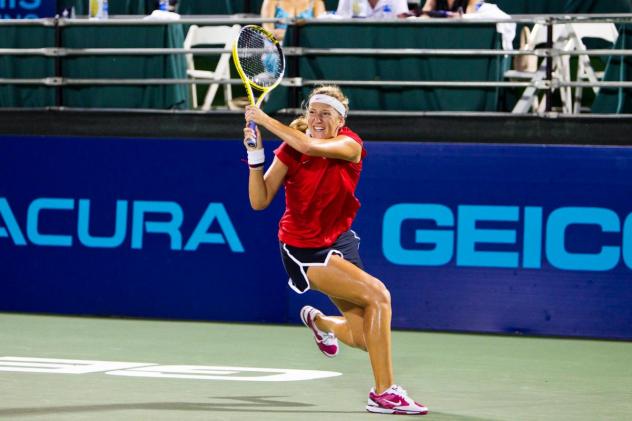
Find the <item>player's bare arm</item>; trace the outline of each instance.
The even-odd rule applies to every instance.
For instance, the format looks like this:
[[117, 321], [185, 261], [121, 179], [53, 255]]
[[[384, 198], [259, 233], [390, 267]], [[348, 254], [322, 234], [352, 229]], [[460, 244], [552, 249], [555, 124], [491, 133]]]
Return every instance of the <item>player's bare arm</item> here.
[[345, 160], [358, 163], [361, 157], [362, 149], [361, 144], [346, 136], [342, 135], [327, 139], [318, 139], [311, 137], [300, 131], [292, 128], [271, 117], [257, 107], [249, 106], [246, 109], [246, 119], [264, 127], [299, 152], [310, 156], [314, 156]]
[[[267, 208], [277, 193], [288, 170], [287, 166], [275, 157], [271, 165], [265, 173], [263, 171], [263, 166], [253, 168], [251, 166], [249, 177], [249, 198], [251, 206], [254, 210], [262, 210]], [[262, 143], [261, 134], [257, 128], [256, 134], [251, 128], [246, 127], [244, 130], [244, 144], [246, 144], [246, 139], [253, 138], [257, 138], [257, 148], [262, 149]]]

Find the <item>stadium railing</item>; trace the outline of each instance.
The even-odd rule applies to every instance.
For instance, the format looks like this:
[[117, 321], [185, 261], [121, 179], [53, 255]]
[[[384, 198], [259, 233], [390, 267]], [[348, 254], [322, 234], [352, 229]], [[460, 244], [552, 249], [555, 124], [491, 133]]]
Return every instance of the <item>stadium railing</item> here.
[[[528, 15], [516, 16], [510, 19], [448, 20], [398, 20], [397, 25], [471, 25], [510, 23], [528, 25], [537, 24], [547, 26], [546, 44], [542, 48], [506, 50], [502, 49], [432, 49], [364, 48], [320, 48], [286, 47], [284, 51], [288, 57], [324, 56], [370, 56], [377, 57], [432, 56], [455, 57], [495, 56], [510, 57], [530, 55], [543, 59], [546, 77], [538, 80], [516, 81], [496, 80], [492, 81], [416, 80], [333, 80], [305, 79], [300, 76], [286, 77], [281, 86], [294, 87], [311, 87], [325, 82], [352, 87], [403, 87], [428, 88], [530, 88], [544, 94], [546, 106], [543, 115], [556, 114], [552, 108], [554, 92], [562, 88], [607, 88], [632, 89], [632, 80], [608, 81], [574, 81], [557, 79], [553, 71], [553, 61], [555, 57], [570, 56], [614, 56], [627, 57], [632, 56], [632, 49], [594, 49], [568, 51], [554, 47], [553, 36], [554, 25], [578, 23], [597, 23], [632, 24], [632, 14], [617, 14], [612, 15]], [[0, 48], [0, 56], [37, 56], [51, 58], [55, 61], [54, 74], [40, 78], [0, 78], [0, 85], [27, 85], [53, 87], [57, 90], [60, 99], [62, 87], [81, 86], [182, 85], [218, 83], [236, 85], [242, 84], [239, 79], [222, 79], [218, 81], [195, 80], [180, 78], [71, 78], [62, 76], [60, 64], [65, 58], [87, 56], [138, 56], [191, 54], [190, 50], [183, 48], [65, 48], [61, 45], [62, 33], [65, 28], [76, 26], [113, 26], [192, 25], [260, 24], [279, 20], [257, 18], [185, 16], [176, 21], [150, 20], [133, 17], [115, 17], [105, 20], [99, 20], [55, 18], [24, 20], [0, 20], [0, 26], [40, 26], [53, 28], [55, 32], [55, 47], [35, 48]], [[344, 24], [363, 25], [368, 20], [312, 20], [309, 25], [325, 24], [329, 25]], [[229, 51], [222, 48], [196, 48], [195, 55], [216, 56]], [[301, 28], [307, 22], [293, 19], [286, 19], [281, 22]], [[372, 24], [391, 24], [394, 22], [375, 20]], [[400, 114], [410, 115], [415, 113], [408, 111]], [[397, 115], [398, 110], [387, 110]], [[56, 106], [63, 106], [56, 100]]]

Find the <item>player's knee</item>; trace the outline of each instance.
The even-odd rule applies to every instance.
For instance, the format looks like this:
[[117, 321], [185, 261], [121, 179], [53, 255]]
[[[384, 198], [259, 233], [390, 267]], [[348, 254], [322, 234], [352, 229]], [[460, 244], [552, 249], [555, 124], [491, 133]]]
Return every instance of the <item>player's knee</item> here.
[[391, 304], [391, 297], [390, 293], [386, 287], [379, 279], [375, 278], [375, 284], [373, 296], [373, 300], [376, 304], [381, 306], [390, 308]]

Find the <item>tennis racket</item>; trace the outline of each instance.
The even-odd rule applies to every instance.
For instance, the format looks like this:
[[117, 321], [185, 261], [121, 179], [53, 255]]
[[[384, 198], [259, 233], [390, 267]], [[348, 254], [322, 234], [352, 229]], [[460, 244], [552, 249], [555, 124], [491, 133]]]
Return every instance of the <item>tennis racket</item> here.
[[[250, 103], [259, 107], [267, 94], [279, 84], [283, 76], [285, 68], [285, 60], [280, 43], [274, 36], [260, 26], [254, 25], [248, 25], [241, 29], [233, 45], [232, 57], [236, 68], [244, 84]], [[256, 137], [245, 140], [248, 146], [253, 148], [257, 145]], [[256, 132], [256, 126], [255, 122], [249, 122], [247, 126]], [[255, 100], [253, 89], [261, 92], [259, 98]]]

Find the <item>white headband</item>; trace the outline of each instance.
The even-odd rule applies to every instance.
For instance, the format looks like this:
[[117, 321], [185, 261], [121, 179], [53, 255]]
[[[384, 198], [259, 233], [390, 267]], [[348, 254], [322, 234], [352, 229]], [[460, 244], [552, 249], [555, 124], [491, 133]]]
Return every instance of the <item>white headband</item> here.
[[316, 94], [310, 97], [309, 104], [310, 105], [313, 103], [321, 103], [329, 105], [339, 112], [341, 116], [346, 117], [346, 111], [344, 105], [337, 99], [331, 96], [323, 94]]

